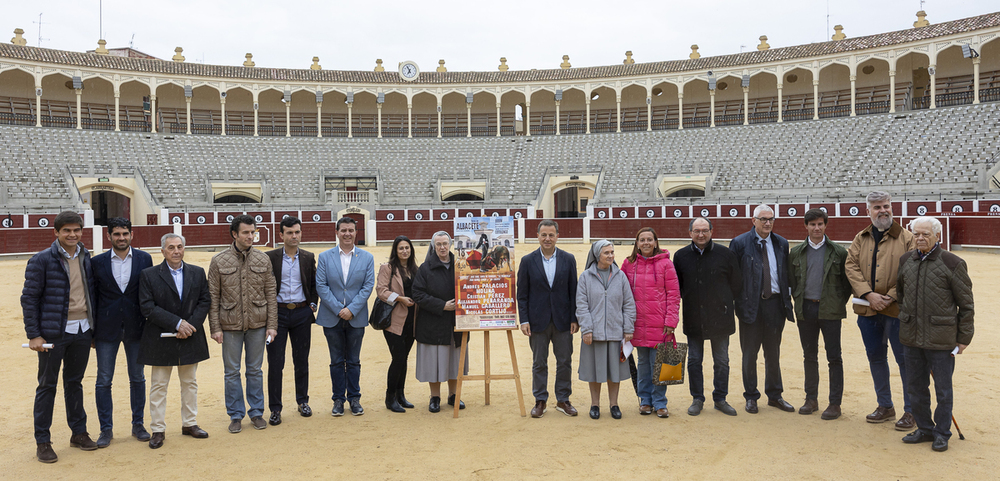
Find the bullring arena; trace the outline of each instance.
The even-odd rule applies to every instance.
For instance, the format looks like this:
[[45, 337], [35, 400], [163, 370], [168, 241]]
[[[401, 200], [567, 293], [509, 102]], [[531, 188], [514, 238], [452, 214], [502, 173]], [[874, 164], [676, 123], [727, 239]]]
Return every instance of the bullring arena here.
[[[689, 58], [641, 63], [628, 54], [620, 65], [574, 67], [567, 57], [557, 69], [513, 70], [502, 60], [495, 72], [463, 72], [401, 60], [397, 69], [380, 60], [374, 71], [324, 70], [317, 61], [306, 69], [272, 69], [255, 63], [249, 53], [243, 66], [190, 63], [179, 49], [172, 59], [156, 59], [130, 48], [107, 48], [105, 41], [85, 52], [30, 47], [21, 28], [0, 49], [0, 261], [3, 403], [7, 417], [0, 468], [7, 479], [45, 478], [209, 475], [226, 479], [299, 478], [631, 478], [657, 476], [680, 478], [884, 479], [993, 478], [997, 473], [1000, 423], [989, 411], [1000, 396], [995, 378], [1000, 330], [996, 324], [1000, 231], [1000, 12], [934, 24], [922, 10], [911, 28], [854, 38], [838, 31], [829, 42], [772, 48], [765, 37], [751, 51], [703, 57], [693, 45]], [[211, 358], [199, 367], [199, 423], [212, 437], [203, 441], [180, 436], [176, 381], [168, 398], [166, 447], [153, 451], [120, 430], [111, 447], [90, 453], [68, 448], [62, 396], [57, 396], [52, 432], [59, 463], [42, 467], [32, 456], [32, 406], [37, 358], [26, 349], [19, 300], [27, 257], [52, 244], [54, 215], [67, 208], [83, 214], [85, 246], [97, 253], [108, 248], [106, 220], [126, 216], [136, 226], [133, 246], [149, 250], [158, 264], [160, 236], [178, 232], [188, 239], [187, 261], [208, 268], [212, 254], [228, 245], [231, 216], [249, 213], [260, 226], [260, 249], [278, 246], [277, 225], [286, 215], [302, 218], [305, 247], [317, 253], [333, 246], [337, 218], [356, 218], [361, 246], [383, 263], [397, 234], [411, 237], [421, 259], [432, 232], [452, 229], [455, 218], [500, 215], [516, 218], [517, 260], [536, 248], [534, 232], [541, 218], [559, 220], [560, 247], [574, 254], [581, 269], [591, 240], [612, 238], [620, 263], [640, 227], [652, 226], [671, 253], [688, 243], [688, 221], [698, 215], [713, 219], [715, 239], [724, 243], [750, 228], [753, 206], [766, 202], [776, 213], [775, 231], [797, 244], [805, 238], [801, 215], [809, 208], [824, 208], [830, 216], [829, 237], [846, 244], [870, 222], [863, 197], [875, 189], [893, 194], [893, 211], [902, 225], [922, 214], [938, 217], [944, 226], [942, 245], [968, 261], [979, 313], [975, 340], [955, 364], [955, 417], [967, 440], [954, 439], [944, 455], [901, 443], [891, 424], [866, 424], [864, 417], [876, 402], [855, 315], [843, 321], [844, 416], [832, 422], [762, 407], [760, 414], [728, 417], [709, 409], [696, 418], [683, 413], [691, 398], [686, 385], [668, 388], [670, 419], [639, 417], [632, 387], [622, 387], [623, 420], [572, 418], [551, 411], [543, 419], [520, 418], [513, 382], [495, 380], [487, 407], [481, 383], [468, 382], [462, 396], [469, 406], [459, 418], [426, 412], [427, 387], [409, 376], [406, 395], [417, 407], [406, 414], [387, 413], [380, 403], [389, 356], [380, 334], [369, 329], [361, 352], [365, 416], [330, 418], [328, 354], [320, 329], [314, 326], [310, 382], [315, 417], [301, 418], [290, 411], [281, 425], [231, 436], [226, 430], [221, 347], [210, 342]], [[794, 404], [803, 399], [801, 349], [795, 327], [788, 325], [781, 345], [785, 398]], [[127, 426], [128, 394], [124, 355], [120, 353], [114, 393], [116, 426]], [[514, 333], [525, 404], [530, 405], [531, 353], [524, 335]], [[90, 434], [97, 436], [93, 357], [83, 384]], [[729, 402], [742, 404], [738, 348], [732, 340]], [[492, 337], [494, 371], [510, 371], [504, 335]], [[482, 336], [472, 335], [471, 372], [483, 371]], [[574, 380], [574, 402], [586, 406], [587, 384]], [[893, 395], [901, 399], [902, 387], [893, 362]], [[825, 396], [827, 375], [821, 363], [820, 397]], [[286, 374], [284, 397], [293, 397], [293, 386]]]

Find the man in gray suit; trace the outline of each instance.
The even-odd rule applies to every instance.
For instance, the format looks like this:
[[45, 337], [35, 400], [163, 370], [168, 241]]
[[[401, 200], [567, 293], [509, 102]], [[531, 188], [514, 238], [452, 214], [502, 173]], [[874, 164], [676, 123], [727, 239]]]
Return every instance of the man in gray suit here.
[[365, 413], [360, 403], [360, 353], [365, 327], [368, 321], [368, 299], [372, 293], [375, 282], [374, 261], [373, 255], [355, 246], [356, 220], [345, 217], [337, 221], [338, 246], [320, 254], [316, 274], [316, 289], [321, 301], [316, 322], [324, 328], [324, 334], [327, 339], [331, 360], [331, 375], [334, 405], [331, 414], [336, 417], [344, 415], [344, 401], [349, 401], [352, 415], [358, 416]]

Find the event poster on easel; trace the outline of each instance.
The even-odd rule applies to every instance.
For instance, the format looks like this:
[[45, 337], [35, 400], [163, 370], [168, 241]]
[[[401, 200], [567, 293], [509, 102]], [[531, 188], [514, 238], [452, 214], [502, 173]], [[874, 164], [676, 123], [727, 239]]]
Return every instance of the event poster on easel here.
[[514, 242], [514, 217], [509, 216], [455, 218], [454, 223], [454, 236], [457, 252], [456, 271], [456, 330], [507, 329], [517, 329], [517, 319], [515, 289]]

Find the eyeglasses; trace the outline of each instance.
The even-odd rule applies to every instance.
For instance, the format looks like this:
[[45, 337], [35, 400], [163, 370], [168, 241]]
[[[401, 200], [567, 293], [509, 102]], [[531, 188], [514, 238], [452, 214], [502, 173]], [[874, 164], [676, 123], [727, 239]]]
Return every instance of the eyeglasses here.
[[758, 217], [754, 218], [765, 224], [773, 223], [775, 219], [773, 217], [769, 218]]
[[711, 230], [707, 230], [695, 229], [690, 232], [696, 235], [703, 235], [711, 233]]

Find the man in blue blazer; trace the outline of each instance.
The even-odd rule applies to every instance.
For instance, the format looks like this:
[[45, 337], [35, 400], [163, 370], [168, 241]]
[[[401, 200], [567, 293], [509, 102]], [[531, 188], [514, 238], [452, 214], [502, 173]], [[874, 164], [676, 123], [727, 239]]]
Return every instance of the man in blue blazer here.
[[367, 304], [375, 283], [374, 260], [373, 255], [355, 246], [356, 221], [345, 216], [336, 222], [338, 246], [320, 254], [316, 274], [316, 289], [321, 301], [317, 316], [316, 323], [323, 327], [331, 358], [331, 374], [334, 406], [331, 415], [343, 416], [345, 400], [349, 402], [352, 415], [358, 416], [365, 413], [360, 403], [360, 353], [365, 327], [368, 321], [368, 309]]
[[92, 258], [92, 263], [96, 287], [96, 321], [94, 331], [94, 341], [97, 361], [96, 402], [101, 432], [96, 444], [100, 448], [108, 447], [113, 437], [113, 406], [111, 390], [119, 347], [124, 344], [129, 380], [132, 421], [132, 435], [141, 441], [149, 441], [150, 435], [144, 427], [145, 382], [143, 365], [138, 362], [140, 343], [145, 322], [139, 306], [139, 288], [141, 271], [152, 266], [151, 254], [130, 247], [133, 236], [131, 223], [127, 218], [112, 218], [108, 224], [107, 237], [113, 248]]
[[758, 412], [757, 401], [761, 395], [757, 387], [757, 358], [762, 346], [765, 360], [765, 393], [768, 397], [768, 404], [787, 412], [794, 412], [794, 407], [782, 398], [783, 389], [779, 362], [781, 338], [785, 320], [794, 322], [794, 313], [790, 295], [787, 270], [789, 249], [787, 240], [772, 232], [775, 214], [768, 205], [759, 205], [754, 209], [752, 230], [737, 237], [730, 243], [730, 249], [739, 260], [743, 278], [742, 292], [737, 296], [736, 313], [740, 321], [740, 343], [743, 354], [742, 367], [747, 412], [753, 414]]
[[552, 220], [542, 220], [536, 228], [540, 247], [523, 258], [518, 269], [517, 278], [517, 296], [520, 327], [523, 333], [529, 337], [529, 343], [533, 353], [532, 388], [536, 403], [531, 412], [532, 418], [540, 418], [546, 413], [548, 396], [547, 383], [549, 347], [550, 342], [557, 362], [555, 386], [558, 411], [575, 417], [578, 413], [568, 400], [572, 392], [572, 373], [573, 335], [579, 330], [575, 306], [577, 283], [576, 259], [572, 254], [555, 248], [558, 237], [558, 224]]

